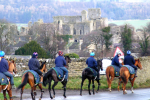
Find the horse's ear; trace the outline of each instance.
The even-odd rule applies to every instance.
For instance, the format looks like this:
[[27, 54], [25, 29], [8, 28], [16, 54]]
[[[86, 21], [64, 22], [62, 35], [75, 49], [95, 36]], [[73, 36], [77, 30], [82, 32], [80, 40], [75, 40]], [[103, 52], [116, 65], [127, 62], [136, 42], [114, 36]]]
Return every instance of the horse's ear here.
[[14, 60], [10, 61], [13, 63], [14, 63]]

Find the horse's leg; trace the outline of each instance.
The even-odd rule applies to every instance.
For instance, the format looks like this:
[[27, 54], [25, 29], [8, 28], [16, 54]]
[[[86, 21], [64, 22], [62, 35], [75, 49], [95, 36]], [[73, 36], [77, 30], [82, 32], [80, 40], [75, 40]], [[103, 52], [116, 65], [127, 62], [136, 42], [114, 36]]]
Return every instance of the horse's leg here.
[[91, 95], [90, 89], [91, 79], [88, 79], [89, 81], [88, 87], [89, 95]]
[[35, 100], [34, 91], [34, 87], [35, 86], [31, 87], [31, 94], [32, 100]]
[[22, 96], [24, 88], [26, 87], [24, 85], [21, 89], [21, 93], [20, 91], [21, 95], [20, 100], [22, 100]]
[[121, 78], [120, 78], [118, 82], [118, 91], [120, 91], [120, 90]]
[[93, 95], [95, 94], [94, 90], [95, 86], [94, 83], [94, 79], [92, 79], [92, 83]]
[[135, 79], [135, 77], [131, 80], [130, 80], [132, 88], [131, 86], [131, 90], [133, 94], [134, 93], [133, 88], [134, 83]]
[[53, 94], [53, 98], [55, 98], [55, 92], [54, 88], [58, 83], [59, 82], [54, 82], [53, 87], [52, 85]]
[[109, 87], [110, 88], [108, 88], [111, 93], [111, 84], [114, 78], [114, 76], [112, 75], [110, 80]]
[[49, 81], [49, 90], [50, 98], [53, 99], [53, 97], [51, 95], [51, 82], [52, 80], [50, 76]]
[[12, 95], [12, 90], [7, 90], [10, 100], [13, 100]]
[[82, 75], [82, 80], [81, 85], [80, 94], [82, 97], [82, 87], [84, 82], [86, 78], [83, 76]]
[[6, 94], [6, 90], [3, 90], [3, 92], [4, 100], [7, 100]]
[[63, 95], [65, 99], [66, 97], [66, 88], [67, 80], [66, 82], [62, 82], [64, 87], [64, 94]]
[[96, 80], [98, 84], [98, 87], [96, 92], [98, 93], [99, 89], [100, 84], [101, 85], [99, 81], [100, 80]]
[[44, 91], [42, 89], [42, 84], [38, 84], [38, 88], [39, 87], [41, 91], [41, 95], [39, 99], [40, 100], [42, 99], [42, 96]]

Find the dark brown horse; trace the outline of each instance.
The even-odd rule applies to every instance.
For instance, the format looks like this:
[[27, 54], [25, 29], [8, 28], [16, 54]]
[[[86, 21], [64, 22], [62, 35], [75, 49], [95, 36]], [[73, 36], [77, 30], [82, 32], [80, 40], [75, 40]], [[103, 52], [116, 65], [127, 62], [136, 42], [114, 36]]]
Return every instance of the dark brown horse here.
[[[89, 95], [91, 95], [90, 89], [91, 79], [92, 81], [93, 87], [92, 85], [93, 89], [93, 94], [95, 94], [94, 90], [95, 86], [94, 84], [95, 76], [94, 78], [93, 73], [89, 68], [85, 68], [82, 73], [82, 80], [81, 85], [80, 94], [82, 97], [82, 87], [85, 80], [87, 78], [89, 81], [88, 87]], [[101, 60], [97, 60], [98, 65], [98, 69], [100, 72], [100, 69], [103, 70], [102, 63], [102, 58]], [[96, 79], [96, 80], [98, 84], [97, 93], [99, 90], [100, 83], [99, 80]]]
[[[2, 89], [3, 91], [4, 100], [7, 100], [6, 93], [7, 90], [10, 100], [13, 100], [12, 96], [12, 92], [11, 88], [12, 90], [11, 86], [10, 81], [8, 85], [0, 85], [0, 93]], [[14, 61], [8, 61], [9, 68], [8, 71], [13, 74], [14, 71], [15, 75], [17, 71], [16, 67], [16, 63], [15, 65]]]
[[[22, 77], [22, 84], [18, 87], [16, 91], [18, 91], [21, 87], [21, 95], [20, 100], [22, 100], [22, 96], [23, 92], [24, 89], [26, 84], [27, 84], [28, 82], [31, 87], [31, 94], [32, 100], [35, 100], [36, 92], [35, 93], [36, 87], [37, 85], [35, 85], [35, 81], [34, 76], [31, 72], [26, 72], [28, 73], [24, 73], [24, 75]], [[46, 61], [44, 62], [40, 62], [42, 63], [40, 68], [42, 68], [40, 70], [42, 73], [47, 71], [46, 66]], [[43, 92], [42, 88], [42, 84], [38, 84], [38, 87], [39, 87], [41, 91], [41, 95], [39, 100], [41, 100], [44, 90]]]
[[[108, 87], [108, 89], [111, 93], [111, 84], [114, 78], [119, 76], [115, 76], [115, 72], [114, 67], [110, 65], [110, 67], [109, 65], [106, 69], [106, 74]], [[123, 66], [123, 63], [122, 64]], [[111, 77], [111, 78], [110, 79], [110, 77]]]
[[[118, 92], [120, 90], [119, 87], [121, 82], [123, 82], [123, 94], [124, 94], [128, 93], [126, 91], [126, 85], [129, 79], [131, 83], [132, 88], [131, 86], [131, 88], [132, 94], [133, 92], [133, 87], [136, 76], [135, 78], [135, 74], [130, 74], [130, 73], [127, 67], [121, 67], [120, 72], [120, 77], [121, 77], [118, 84]], [[139, 69], [140, 68], [141, 71], [142, 67], [141, 63], [139, 59], [135, 59], [135, 67], [136, 65]]]
[[[55, 70], [53, 69], [51, 69], [44, 75], [43, 80], [43, 85], [46, 86], [48, 82], [49, 84], [49, 91], [50, 97], [51, 99], [55, 98], [55, 92], [54, 88], [58, 83], [59, 81], [63, 84], [64, 92], [63, 96], [66, 98], [66, 92], [65, 94], [66, 90], [66, 86], [67, 82], [62, 81], [62, 79], [60, 80], [57, 76], [57, 74]], [[66, 66], [65, 66], [68, 70], [68, 63], [71, 63], [71, 60], [69, 56], [66, 56], [65, 58], [66, 62]], [[53, 96], [52, 98], [51, 91], [51, 82], [53, 79], [54, 83], [52, 87], [53, 92]]]

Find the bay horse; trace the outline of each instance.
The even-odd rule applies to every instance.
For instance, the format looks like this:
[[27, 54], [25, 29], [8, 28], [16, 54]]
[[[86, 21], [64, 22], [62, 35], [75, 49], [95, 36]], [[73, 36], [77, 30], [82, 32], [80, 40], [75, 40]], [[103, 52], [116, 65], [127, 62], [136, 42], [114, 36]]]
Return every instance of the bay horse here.
[[[35, 100], [35, 96], [37, 95], [35, 91], [36, 90], [36, 86], [38, 86], [39, 87], [41, 91], [41, 95], [39, 99], [40, 100], [41, 100], [44, 90], [43, 92], [42, 88], [42, 84], [39, 84], [35, 85], [35, 81], [34, 76], [31, 72], [27, 72], [23, 74], [22, 78], [22, 82], [19, 86], [16, 91], [18, 91], [21, 87], [21, 93], [20, 91], [21, 95], [20, 100], [22, 100], [22, 96], [23, 92], [24, 89], [26, 84], [27, 84], [28, 82], [31, 87], [31, 94], [32, 100]], [[42, 73], [47, 71], [46, 66], [46, 61], [42, 62], [41, 63], [40, 70]]]
[[[50, 96], [51, 99], [55, 98], [55, 92], [54, 87], [58, 84], [59, 80], [63, 85], [64, 90], [64, 94], [63, 95], [65, 99], [66, 97], [66, 86], [67, 82], [62, 81], [62, 79], [59, 79], [57, 76], [57, 74], [55, 70], [51, 68], [44, 76], [43, 79], [43, 85], [46, 86], [48, 82], [49, 84], [49, 89], [48, 87]], [[66, 67], [68, 70], [68, 63], [71, 63], [71, 60], [69, 56], [65, 56], [66, 64], [65, 68]], [[52, 87], [53, 92], [53, 96], [52, 98], [51, 91], [51, 83], [53, 79], [54, 83]]]
[[[114, 67], [110, 65], [110, 67], [109, 65], [106, 69], [106, 75], [108, 87], [108, 89], [111, 93], [111, 84], [115, 77], [119, 77], [117, 76], [115, 76], [115, 71]], [[123, 63], [122, 61], [122, 65], [125, 65]], [[110, 79], [110, 77], [111, 77], [111, 78]]]
[[[120, 79], [118, 83], [118, 92], [120, 90], [119, 87], [121, 82], [123, 82], [123, 94], [127, 94], [126, 89], [126, 85], [128, 81], [129, 80], [130, 80], [132, 88], [131, 86], [131, 88], [132, 94], [133, 92], [133, 87], [136, 76], [135, 78], [135, 74], [130, 74], [129, 70], [128, 69], [128, 68], [123, 66], [122, 68], [121, 66], [120, 73]], [[142, 67], [141, 63], [139, 59], [135, 59], [135, 66], [137, 66], [141, 71]]]
[[[85, 68], [82, 73], [82, 80], [81, 85], [80, 94], [82, 97], [82, 87], [85, 80], [87, 78], [89, 82], [88, 87], [89, 95], [91, 95], [90, 89], [91, 79], [92, 81], [93, 87], [92, 85], [93, 90], [93, 94], [95, 94], [94, 90], [95, 86], [94, 84], [95, 76], [94, 78], [93, 73], [89, 68]], [[103, 59], [99, 60], [97, 60], [98, 68], [99, 72], [101, 68], [102, 71], [103, 70], [102, 63], [102, 61]], [[100, 83], [99, 80], [96, 79], [96, 80], [98, 84], [97, 93], [99, 90]]]
[[[7, 90], [10, 100], [13, 100], [12, 95], [12, 89], [11, 91], [12, 88], [10, 82], [10, 80], [8, 85], [0, 85], [0, 93], [2, 89], [3, 91], [4, 100], [7, 100], [6, 93]], [[12, 61], [8, 61], [8, 65], [9, 67], [8, 71], [12, 74], [13, 74], [13, 71], [16, 75], [17, 71], [16, 65], [13, 59]]]

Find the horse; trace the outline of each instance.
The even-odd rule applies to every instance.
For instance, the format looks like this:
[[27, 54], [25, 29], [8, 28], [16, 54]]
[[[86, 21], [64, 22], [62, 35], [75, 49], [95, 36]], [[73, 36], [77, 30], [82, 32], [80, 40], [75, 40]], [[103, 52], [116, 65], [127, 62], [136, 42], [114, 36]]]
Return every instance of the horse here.
[[[18, 91], [21, 87], [21, 95], [20, 100], [22, 100], [22, 96], [23, 92], [24, 89], [26, 84], [27, 84], [28, 82], [31, 87], [31, 94], [32, 100], [35, 100], [35, 96], [37, 95], [35, 91], [36, 90], [36, 86], [38, 86], [39, 87], [41, 91], [41, 95], [39, 99], [40, 100], [41, 100], [44, 90], [43, 92], [42, 88], [42, 84], [39, 84], [35, 85], [35, 81], [34, 76], [31, 72], [27, 72], [23, 74], [22, 78], [22, 82], [19, 86], [16, 91]], [[46, 66], [46, 61], [42, 62], [41, 63], [40, 70], [42, 73], [47, 71]]]
[[[123, 94], [127, 94], [126, 89], [126, 85], [128, 81], [128, 78], [130, 80], [132, 88], [131, 86], [131, 88], [132, 94], [133, 92], [133, 87], [136, 76], [135, 78], [135, 74], [130, 74], [129, 70], [128, 69], [128, 68], [123, 66], [122, 68], [121, 66], [120, 73], [120, 79], [118, 83], [118, 92], [120, 90], [119, 87], [121, 82], [123, 82]], [[135, 66], [137, 66], [141, 71], [142, 67], [141, 63], [139, 59], [135, 59]]]
[[[81, 85], [80, 94], [82, 97], [82, 87], [85, 80], [87, 78], [89, 82], [88, 87], [89, 95], [91, 95], [90, 88], [91, 81], [92, 79], [93, 89], [93, 94], [95, 94], [94, 89], [95, 87], [94, 82], [95, 76], [94, 78], [93, 73], [89, 68], [85, 68], [82, 73], [82, 80]], [[103, 70], [102, 63], [102, 61], [103, 59], [99, 60], [97, 60], [98, 65], [98, 69], [100, 72], [100, 69]], [[97, 93], [99, 90], [100, 83], [99, 80], [96, 79], [96, 80], [98, 84]]]
[[[59, 80], [63, 85], [64, 90], [64, 94], [63, 95], [65, 99], [66, 97], [66, 92], [65, 94], [66, 90], [66, 86], [67, 82], [61, 81], [64, 79], [59, 79], [57, 76], [57, 74], [55, 70], [51, 68], [44, 76], [43, 79], [43, 85], [46, 86], [48, 82], [49, 84], [49, 91], [50, 97], [51, 99], [55, 98], [55, 92], [54, 87], [58, 84]], [[68, 70], [68, 63], [71, 63], [71, 60], [69, 56], [65, 56], [66, 64], [65, 68], [66, 67]], [[51, 91], [51, 83], [53, 79], [54, 83], [52, 87], [53, 92], [53, 96], [52, 98]]]
[[[13, 100], [12, 95], [12, 89], [11, 91], [12, 88], [10, 82], [10, 80], [8, 85], [0, 85], [0, 93], [2, 89], [3, 91], [4, 100], [7, 100], [6, 93], [7, 90], [10, 100]], [[17, 71], [16, 65], [13, 59], [12, 61], [8, 61], [8, 65], [9, 67], [8, 71], [12, 74], [13, 74], [13, 71], [16, 75]]]
[[[111, 84], [114, 78], [119, 76], [115, 76], [115, 71], [114, 67], [110, 65], [110, 67], [109, 65], [106, 69], [106, 74], [108, 87], [108, 89], [111, 93]], [[123, 66], [123, 61], [122, 64]], [[110, 78], [111, 76], [111, 80]]]

